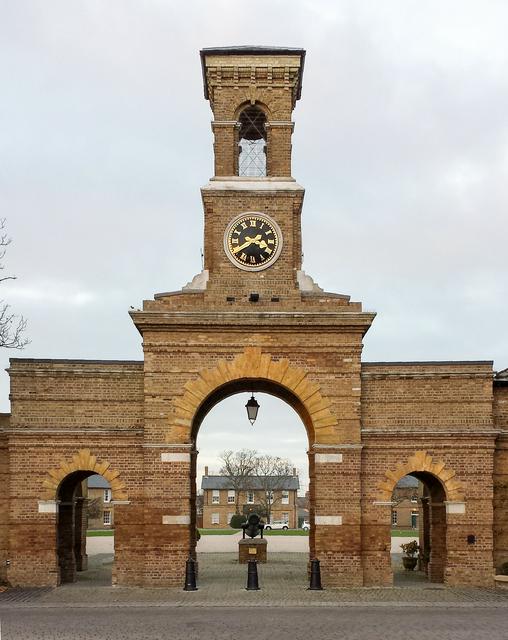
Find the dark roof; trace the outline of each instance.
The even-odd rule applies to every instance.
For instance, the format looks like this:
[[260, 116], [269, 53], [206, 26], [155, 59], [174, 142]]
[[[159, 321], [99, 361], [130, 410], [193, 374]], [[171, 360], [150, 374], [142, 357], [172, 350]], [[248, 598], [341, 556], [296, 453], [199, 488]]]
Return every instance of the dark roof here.
[[399, 480], [396, 485], [396, 487], [402, 488], [411, 487], [417, 487], [419, 482], [417, 478], [410, 476], [405, 476]]
[[[201, 486], [202, 490], [211, 489], [232, 489], [231, 483], [228, 477], [224, 476], [203, 476]], [[299, 480], [298, 476], [287, 476], [282, 484], [281, 489], [286, 490], [299, 490]], [[256, 477], [250, 477], [246, 483], [248, 490], [261, 490], [265, 488], [262, 482], [262, 478]]]
[[94, 474], [88, 478], [88, 488], [94, 488], [105, 489], [110, 488], [110, 484], [102, 475]]
[[494, 378], [494, 383], [497, 384], [508, 384], [508, 368], [497, 372], [497, 373]]
[[239, 45], [237, 46], [213, 47], [209, 47], [201, 49], [200, 53], [202, 56], [207, 55], [235, 55], [237, 54], [244, 55], [305, 55], [305, 50], [302, 48], [269, 46], [247, 45]]
[[205, 99], [209, 99], [206, 77], [205, 60], [205, 55], [217, 55], [219, 56], [238, 55], [299, 55], [301, 59], [300, 70], [296, 95], [297, 101], [301, 96], [301, 92], [304, 66], [306, 51], [302, 48], [244, 45], [240, 46], [214, 47], [204, 48], [200, 50]]

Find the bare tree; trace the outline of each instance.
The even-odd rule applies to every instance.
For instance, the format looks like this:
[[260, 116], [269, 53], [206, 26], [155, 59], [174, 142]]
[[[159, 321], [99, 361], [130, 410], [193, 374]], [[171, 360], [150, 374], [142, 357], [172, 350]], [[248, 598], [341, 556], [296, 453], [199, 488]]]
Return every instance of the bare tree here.
[[229, 479], [230, 488], [235, 490], [235, 513], [240, 514], [239, 506], [240, 492], [249, 489], [249, 480], [253, 475], [258, 460], [256, 451], [249, 449], [243, 449], [236, 452], [229, 450], [223, 451], [220, 455], [223, 464], [220, 469], [220, 475], [225, 476]]
[[[28, 322], [22, 316], [18, 316], [10, 312], [10, 305], [0, 299], [0, 347], [17, 349], [21, 349], [29, 343], [29, 340], [23, 336]], [[0, 271], [4, 270], [3, 258], [5, 257], [7, 246], [10, 244], [11, 240], [4, 231], [6, 222], [5, 219], [0, 219]], [[7, 280], [15, 280], [16, 276], [4, 276], [0, 278], [0, 282]]]
[[92, 519], [96, 519], [101, 516], [102, 508], [102, 503], [101, 498], [97, 497], [93, 498], [87, 500], [87, 518]]
[[290, 478], [292, 478], [292, 463], [287, 459], [269, 455], [257, 456], [257, 461], [255, 469], [255, 473], [257, 481], [255, 486], [258, 490], [259, 500], [260, 504], [264, 511], [268, 522], [271, 522], [271, 512], [274, 505], [281, 501], [283, 489], [287, 489]]

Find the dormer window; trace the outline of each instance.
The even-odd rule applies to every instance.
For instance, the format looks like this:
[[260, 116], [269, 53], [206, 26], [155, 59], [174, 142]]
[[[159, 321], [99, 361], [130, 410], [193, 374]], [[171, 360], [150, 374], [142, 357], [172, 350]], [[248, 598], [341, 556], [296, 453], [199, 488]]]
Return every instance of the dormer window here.
[[263, 177], [267, 175], [266, 150], [266, 115], [260, 108], [254, 105], [250, 105], [241, 112], [239, 118], [238, 167], [238, 175], [249, 177]]

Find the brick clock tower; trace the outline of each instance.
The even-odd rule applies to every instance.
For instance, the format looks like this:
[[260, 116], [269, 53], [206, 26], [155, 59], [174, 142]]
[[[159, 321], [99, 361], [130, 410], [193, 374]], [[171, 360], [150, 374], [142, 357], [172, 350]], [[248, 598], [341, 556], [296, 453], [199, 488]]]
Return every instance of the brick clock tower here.
[[252, 389], [273, 394], [294, 407], [306, 428], [309, 444], [311, 523], [310, 554], [320, 559], [327, 584], [363, 584], [360, 541], [360, 362], [362, 339], [374, 317], [344, 295], [324, 293], [302, 269], [301, 216], [304, 190], [291, 175], [292, 112], [301, 94], [305, 53], [302, 49], [262, 47], [228, 47], [201, 50], [205, 99], [209, 100], [213, 115], [215, 174], [201, 190], [204, 209], [204, 270], [180, 291], [159, 294], [130, 315], [143, 337], [145, 409], [144, 450], [144, 502], [145, 584], [179, 584], [185, 559], [195, 550], [195, 493], [196, 439], [201, 421], [212, 406], [231, 394]]
[[[347, 296], [324, 292], [302, 269], [301, 216], [304, 191], [291, 176], [292, 111], [301, 93], [305, 52], [298, 48], [233, 47], [201, 50], [204, 91], [213, 113], [215, 174], [201, 191], [204, 209], [205, 259], [203, 271], [179, 291], [159, 293], [130, 314], [143, 339], [144, 361], [124, 361], [12, 358], [9, 363], [11, 412], [0, 419], [0, 579], [19, 586], [52, 586], [75, 581], [78, 572], [86, 570], [85, 479], [98, 472], [109, 482], [115, 522], [113, 584], [182, 587], [186, 560], [196, 553], [196, 445], [201, 422], [213, 406], [234, 393], [256, 391], [273, 394], [295, 408], [295, 428], [307, 432], [310, 482], [310, 559], [320, 559], [324, 586], [389, 586], [394, 582], [390, 553], [394, 487], [401, 478], [410, 474], [424, 484], [418, 510], [422, 568], [433, 583], [493, 586], [494, 568], [508, 561], [508, 370], [493, 373], [491, 361], [361, 362], [362, 340], [375, 317]], [[308, 580], [302, 569], [302, 586]]]

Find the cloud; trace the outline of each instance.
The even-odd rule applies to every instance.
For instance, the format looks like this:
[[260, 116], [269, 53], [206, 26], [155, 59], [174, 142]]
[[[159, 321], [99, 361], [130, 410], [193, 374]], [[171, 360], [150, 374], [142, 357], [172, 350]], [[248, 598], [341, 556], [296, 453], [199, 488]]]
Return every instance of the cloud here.
[[97, 301], [98, 297], [94, 292], [80, 290], [79, 285], [75, 285], [70, 283], [59, 283], [42, 281], [31, 287], [21, 286], [12, 286], [8, 288], [7, 293], [9, 300], [14, 303], [19, 302], [22, 306], [25, 301], [30, 305], [36, 306], [41, 303], [59, 306], [83, 306], [91, 304]]

